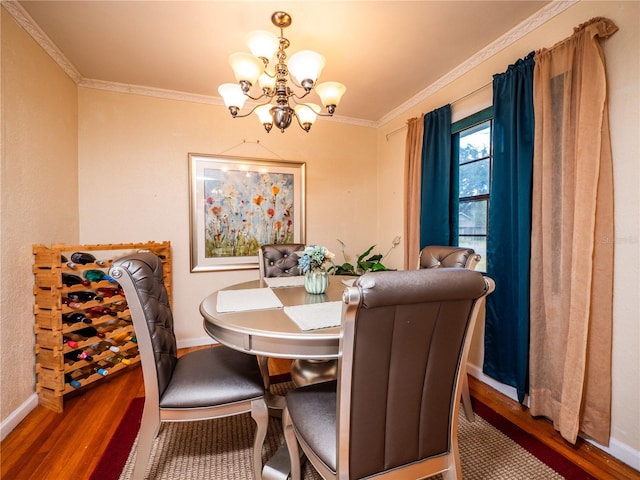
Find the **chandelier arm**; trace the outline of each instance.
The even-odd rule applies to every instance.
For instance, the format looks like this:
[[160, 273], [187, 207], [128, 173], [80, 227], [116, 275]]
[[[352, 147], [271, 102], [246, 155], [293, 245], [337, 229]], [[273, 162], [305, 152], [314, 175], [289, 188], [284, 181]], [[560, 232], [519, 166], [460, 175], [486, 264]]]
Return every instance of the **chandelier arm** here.
[[[293, 102], [297, 105], [302, 105], [306, 107], [306, 108], [310, 108], [317, 116], [326, 117], [331, 117], [334, 115], [331, 113], [327, 113], [317, 112], [306, 104], [305, 103], [297, 102], [295, 97], [297, 96], [293, 95], [292, 94]], [[304, 96], [302, 97], [296, 97], [299, 98], [303, 98]]]
[[266, 97], [269, 98], [268, 104], [275, 95], [270, 95], [267, 93], [263, 92], [260, 96], [256, 97], [251, 96], [250, 94], [246, 93], [243, 92], [244, 95], [250, 99], [256, 101], [260, 100]]
[[298, 116], [294, 111], [293, 114], [293, 115], [296, 119], [298, 124], [304, 131], [308, 133], [311, 127], [311, 124], [307, 124], [307, 126], [306, 126], [302, 123], [301, 122]]
[[291, 91], [291, 95], [288, 97], [293, 98], [294, 102], [294, 103], [298, 104], [300, 103], [296, 101], [296, 99], [300, 99], [300, 100], [304, 98], [310, 94], [312, 90], [307, 91], [306, 90], [304, 94], [300, 96], [296, 94], [292, 89]]
[[[247, 117], [253, 113], [257, 108], [261, 106], [270, 104], [271, 102], [271, 98], [269, 101], [261, 104], [255, 105], [248, 113], [244, 114], [237, 114], [233, 117], [236, 118], [243, 118]], [[251, 97], [250, 97], [248, 98], [253, 98]]]

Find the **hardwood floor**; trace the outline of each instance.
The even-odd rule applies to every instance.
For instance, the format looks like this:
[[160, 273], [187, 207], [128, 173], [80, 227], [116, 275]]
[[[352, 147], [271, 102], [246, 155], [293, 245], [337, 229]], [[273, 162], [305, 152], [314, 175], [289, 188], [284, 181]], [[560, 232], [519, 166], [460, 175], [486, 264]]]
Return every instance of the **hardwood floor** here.
[[[141, 368], [135, 367], [109, 378], [97, 388], [90, 388], [72, 398], [65, 399], [64, 413], [56, 414], [41, 406], [36, 407], [7, 437], [0, 446], [1, 464], [0, 479], [5, 480], [81, 480], [89, 478], [119, 423], [132, 398], [144, 396]], [[535, 436], [596, 477], [602, 479], [628, 480], [640, 478], [640, 473], [621, 463], [586, 442], [580, 442], [577, 447], [571, 446], [558, 435], [548, 421], [533, 419], [524, 407], [471, 377], [469, 384], [472, 395], [522, 428]], [[275, 375], [286, 373], [291, 362], [285, 360], [270, 360], [270, 371]]]

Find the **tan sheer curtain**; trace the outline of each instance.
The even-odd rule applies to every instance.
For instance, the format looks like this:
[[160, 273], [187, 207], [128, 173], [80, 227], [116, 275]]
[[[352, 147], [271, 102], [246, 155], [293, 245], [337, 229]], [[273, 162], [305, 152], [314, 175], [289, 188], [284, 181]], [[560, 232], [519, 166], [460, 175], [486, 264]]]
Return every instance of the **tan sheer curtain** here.
[[405, 180], [404, 237], [404, 269], [417, 269], [419, 251], [420, 233], [421, 175], [422, 147], [423, 143], [424, 121], [423, 117], [409, 119], [407, 123], [408, 127], [405, 150]]
[[553, 420], [555, 427], [567, 441], [575, 443], [579, 431], [608, 446], [610, 430], [613, 261], [613, 184], [611, 151], [609, 134], [605, 62], [599, 41], [615, 33], [618, 29], [609, 19], [595, 18], [575, 29], [572, 36], [550, 49], [537, 52], [535, 58], [534, 83], [535, 129], [531, 265], [530, 408], [532, 415], [543, 415]]

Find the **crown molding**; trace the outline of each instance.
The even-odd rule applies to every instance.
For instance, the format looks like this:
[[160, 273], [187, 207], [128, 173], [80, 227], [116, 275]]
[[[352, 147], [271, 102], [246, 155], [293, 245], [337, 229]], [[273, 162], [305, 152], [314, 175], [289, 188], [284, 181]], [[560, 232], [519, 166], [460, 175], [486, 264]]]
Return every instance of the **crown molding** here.
[[404, 103], [400, 105], [384, 116], [376, 124], [377, 129], [401, 115], [473, 69], [489, 58], [503, 50], [575, 4], [582, 0], [552, 0], [549, 4], [481, 50]]
[[110, 92], [131, 94], [169, 99], [199, 103], [218, 105], [225, 106], [221, 98], [183, 92], [131, 84], [126, 84], [115, 82], [84, 78], [77, 83], [79, 87], [108, 91]]
[[[549, 4], [496, 40], [423, 90], [376, 121], [372, 121], [334, 115], [331, 120], [341, 123], [372, 128], [378, 128], [398, 117], [462, 76], [486, 60], [509, 46], [581, 0], [552, 0]], [[29, 33], [34, 39], [68, 75], [79, 87], [96, 89], [120, 93], [124, 93], [223, 106], [222, 98], [184, 92], [84, 78], [79, 72], [16, 0], [1, 0], [1, 4], [23, 29]]]
[[2, 0], [1, 4], [5, 9], [14, 19], [46, 52], [73, 81], [77, 84], [81, 81], [83, 77], [70, 61], [64, 55], [53, 42], [16, 0]]
[[[198, 103], [226, 106], [221, 98], [216, 97], [157, 88], [91, 79], [84, 78], [77, 83], [79, 87], [108, 91], [110, 92], [131, 94]], [[331, 120], [341, 123], [373, 128], [376, 122], [334, 115]], [[256, 102], [247, 102], [247, 106], [255, 106]], [[327, 120], [328, 117], [319, 116], [317, 120]]]

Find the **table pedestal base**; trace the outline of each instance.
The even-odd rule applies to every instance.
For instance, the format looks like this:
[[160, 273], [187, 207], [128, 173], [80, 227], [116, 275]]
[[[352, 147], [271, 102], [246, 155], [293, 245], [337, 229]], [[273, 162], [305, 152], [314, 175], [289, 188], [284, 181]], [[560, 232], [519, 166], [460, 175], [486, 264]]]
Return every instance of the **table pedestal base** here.
[[287, 448], [284, 443], [263, 467], [262, 478], [264, 480], [287, 480], [289, 477], [291, 469], [290, 461]]
[[291, 378], [297, 387], [333, 380], [337, 379], [337, 360], [327, 360], [321, 359], [317, 360], [309, 359], [297, 359], [292, 362], [291, 367]]

